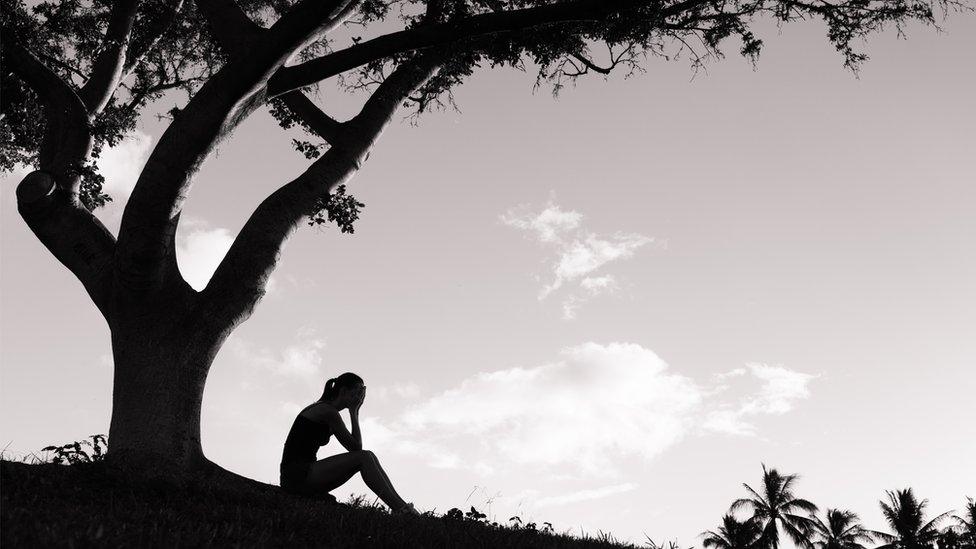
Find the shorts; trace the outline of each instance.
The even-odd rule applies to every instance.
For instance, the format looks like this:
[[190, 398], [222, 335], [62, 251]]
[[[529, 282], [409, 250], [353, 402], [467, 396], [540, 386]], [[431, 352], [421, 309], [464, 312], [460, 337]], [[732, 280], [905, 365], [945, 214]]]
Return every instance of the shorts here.
[[300, 493], [308, 493], [308, 488], [305, 483], [308, 473], [313, 462], [290, 462], [290, 463], [280, 463], [280, 486], [285, 490], [289, 492]]

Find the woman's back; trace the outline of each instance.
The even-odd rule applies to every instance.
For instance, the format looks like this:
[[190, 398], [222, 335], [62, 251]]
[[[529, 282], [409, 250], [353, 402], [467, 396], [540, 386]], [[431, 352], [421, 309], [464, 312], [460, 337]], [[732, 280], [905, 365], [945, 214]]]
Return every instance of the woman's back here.
[[314, 420], [301, 413], [294, 420], [285, 442], [281, 462], [285, 463], [306, 462], [315, 462], [318, 448], [328, 443], [331, 436], [329, 425]]

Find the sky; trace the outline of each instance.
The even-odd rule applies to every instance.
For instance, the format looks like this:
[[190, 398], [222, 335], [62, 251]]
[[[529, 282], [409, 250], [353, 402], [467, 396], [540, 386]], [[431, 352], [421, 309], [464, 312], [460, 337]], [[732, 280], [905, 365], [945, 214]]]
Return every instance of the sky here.
[[[824, 507], [852, 509], [873, 529], [884, 529], [877, 502], [890, 490], [911, 486], [936, 512], [962, 508], [967, 495], [976, 496], [972, 394], [976, 394], [976, 80], [976, 16], [950, 18], [943, 34], [912, 25], [905, 41], [888, 32], [866, 44], [872, 58], [855, 78], [815, 23], [758, 27], [767, 44], [755, 70], [728, 45], [728, 57], [695, 75], [686, 62], [650, 59], [643, 75], [586, 78], [554, 99], [545, 88], [532, 93], [533, 75], [510, 70], [480, 71], [456, 92], [460, 110], [430, 113], [415, 126], [401, 119], [388, 128], [348, 190], [367, 204], [352, 236], [326, 226], [301, 229], [288, 243], [265, 300], [222, 348], [211, 370], [203, 403], [202, 442], [208, 458], [246, 476], [275, 484], [282, 443], [296, 412], [319, 397], [324, 380], [350, 370], [366, 379], [367, 397], [361, 412], [364, 446], [376, 453], [400, 493], [422, 510], [476, 507], [502, 523], [515, 515], [579, 535], [610, 532], [619, 539], [701, 545], [701, 531], [716, 528], [731, 502], [760, 481], [762, 464], [800, 475], [796, 493]], [[16, 172], [0, 182], [0, 447], [12, 458], [109, 430], [112, 358], [107, 326], [76, 280], [34, 238], [15, 211]], [[197, 176], [177, 234], [179, 267], [191, 285], [201, 289], [255, 205], [308, 164], [264, 110], [252, 116], [210, 157]], [[134, 136], [106, 153], [101, 167], [114, 202], [96, 214], [117, 232], [122, 206], [165, 122], [148, 116]], [[319, 101], [339, 116], [348, 116], [362, 98], [326, 89]], [[358, 477], [334, 492], [340, 498], [369, 491]], [[319, 457], [343, 451], [334, 439]]]

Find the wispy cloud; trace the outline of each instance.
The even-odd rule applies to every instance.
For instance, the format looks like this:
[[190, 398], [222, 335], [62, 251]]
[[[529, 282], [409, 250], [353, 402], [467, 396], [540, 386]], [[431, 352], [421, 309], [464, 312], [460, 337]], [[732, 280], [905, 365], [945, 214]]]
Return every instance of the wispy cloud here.
[[640, 486], [635, 483], [623, 483], [592, 489], [583, 490], [561, 495], [544, 497], [535, 501], [533, 505], [539, 507], [562, 505], [605, 498], [611, 496], [635, 490]]
[[203, 403], [203, 440], [208, 456], [224, 466], [253, 478], [276, 483], [282, 444], [297, 413], [320, 396], [325, 379], [326, 340], [316, 330], [307, 327], [297, 330], [291, 342], [281, 348], [268, 348], [237, 334], [231, 335], [217, 358], [208, 378]]
[[582, 214], [571, 210], [567, 212], [551, 201], [540, 211], [535, 211], [524, 205], [511, 209], [500, 216], [502, 223], [527, 232], [540, 243], [553, 249], [556, 255], [552, 263], [552, 279], [542, 287], [539, 293], [540, 301], [566, 286], [572, 286], [563, 300], [563, 319], [574, 319], [581, 304], [596, 296], [613, 292], [620, 286], [613, 275], [589, 276], [610, 263], [632, 257], [639, 248], [656, 240], [640, 234], [618, 232], [604, 238], [582, 228]]
[[377, 387], [370, 387], [368, 390], [370, 395], [385, 401], [392, 398], [414, 398], [420, 395], [421, 388], [418, 384], [411, 382], [395, 383], [391, 385], [384, 385]]
[[[806, 382], [813, 377], [779, 367], [749, 365], [750, 378], [761, 382], [759, 389], [732, 401], [712, 386], [699, 384], [689, 377], [675, 372], [654, 352], [634, 343], [588, 343], [564, 349], [556, 361], [534, 367], [520, 367], [477, 373], [451, 388], [412, 405], [388, 422], [375, 417], [369, 427], [379, 432], [386, 449], [417, 455], [429, 455], [441, 461], [441, 466], [480, 468], [501, 471], [509, 467], [538, 466], [540, 471], [562, 465], [561, 471], [574, 470], [586, 477], [613, 477], [619, 475], [620, 459], [629, 455], [651, 460], [692, 432], [720, 430], [727, 433], [752, 434], [751, 430], [743, 428], [742, 416], [783, 413], [807, 392]], [[412, 452], [407, 440], [425, 440], [423, 451]], [[723, 429], [721, 412], [734, 410]]]
[[302, 381], [323, 382], [322, 353], [326, 346], [326, 341], [311, 330], [304, 330], [295, 336], [296, 341], [279, 352], [274, 352], [266, 348], [259, 348], [247, 340], [237, 336], [231, 336], [225, 344], [237, 358], [252, 367], [254, 375], [244, 378], [244, 382], [266, 383], [268, 379], [264, 376], [269, 373], [284, 378], [295, 378]]
[[712, 411], [705, 420], [704, 428], [733, 435], [754, 435], [757, 431], [757, 427], [745, 418], [765, 414], [778, 415], [786, 413], [794, 409], [798, 401], [810, 397], [809, 382], [818, 376], [790, 370], [782, 366], [771, 366], [760, 363], [748, 363], [745, 368], [739, 368], [715, 377], [721, 381], [734, 377], [742, 377], [749, 373], [754, 381], [761, 383], [758, 391], [744, 398], [738, 406]]
[[575, 211], [566, 211], [551, 202], [540, 212], [536, 214], [529, 213], [524, 206], [513, 208], [501, 216], [501, 220], [507, 225], [532, 232], [540, 242], [561, 242], [564, 234], [568, 233], [579, 227], [582, 220], [582, 214]]

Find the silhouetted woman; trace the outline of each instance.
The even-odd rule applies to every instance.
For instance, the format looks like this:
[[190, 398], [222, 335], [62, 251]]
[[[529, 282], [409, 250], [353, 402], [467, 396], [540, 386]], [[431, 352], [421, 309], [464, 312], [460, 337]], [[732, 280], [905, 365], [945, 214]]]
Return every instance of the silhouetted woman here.
[[[285, 441], [280, 468], [280, 485], [286, 491], [304, 494], [312, 494], [330, 492], [348, 481], [356, 472], [360, 473], [366, 485], [395, 512], [419, 514], [411, 503], [405, 501], [397, 494], [373, 451], [363, 450], [359, 422], [359, 410], [365, 398], [365, 386], [361, 377], [353, 373], [348, 372], [327, 381], [322, 397], [302, 410], [296, 418]], [[349, 451], [316, 461], [316, 455], [319, 447], [325, 445], [332, 434]], [[347, 429], [339, 413], [345, 408], [349, 409], [352, 431]]]

